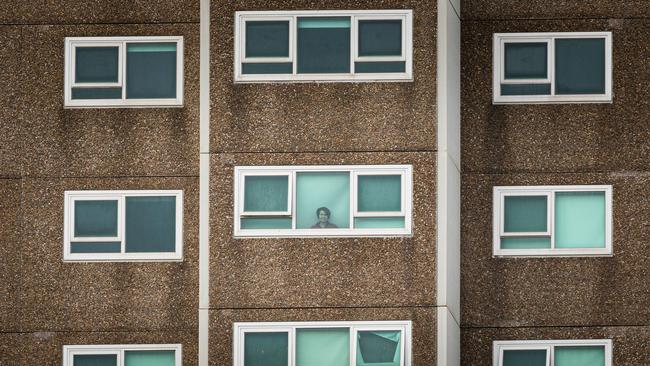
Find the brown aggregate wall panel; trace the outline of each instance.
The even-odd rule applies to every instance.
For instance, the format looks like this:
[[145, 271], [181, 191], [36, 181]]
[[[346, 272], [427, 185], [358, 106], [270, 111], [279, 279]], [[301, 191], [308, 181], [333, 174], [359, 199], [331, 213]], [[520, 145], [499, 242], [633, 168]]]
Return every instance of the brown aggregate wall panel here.
[[158, 0], [154, 1], [112, 0], [108, 1], [100, 0], [3, 0], [0, 4], [0, 24], [72, 24], [95, 23], [154, 23], [199, 22], [199, 0]]
[[[462, 151], [464, 172], [568, 172], [650, 170], [650, 90], [647, 86], [650, 82], [650, 45], [647, 41], [650, 36], [650, 19], [615, 19], [603, 20], [477, 22], [464, 21], [462, 28]], [[492, 105], [492, 35], [497, 32], [534, 32], [539, 31], [613, 31], [613, 104]]]
[[546, 0], [527, 1], [513, 0], [462, 0], [461, 5], [461, 14], [463, 19], [479, 19], [483, 20], [498, 19], [557, 19], [568, 18], [572, 19], [581, 18], [611, 18], [650, 17], [650, 3], [645, 0], [592, 0], [570, 1]]
[[[392, 0], [379, 2], [367, 0], [344, 2], [291, 0], [279, 1], [247, 1], [213, 0], [212, 4], [211, 37], [211, 151], [220, 152], [375, 151], [436, 150], [436, 2]], [[234, 11], [268, 10], [377, 9], [404, 9], [413, 9], [413, 58], [414, 82], [366, 82], [233, 84], [234, 45]]]
[[111, 345], [134, 344], [182, 344], [182, 352], [183, 366], [194, 366], [198, 364], [197, 330], [174, 330], [176, 331], [122, 332], [43, 332], [0, 334], [0, 365], [23, 365], [62, 366], [63, 345], [101, 345], [106, 344]]
[[[359, 306], [423, 306], [435, 304], [436, 266], [435, 259], [436, 155], [432, 153], [386, 153], [382, 154], [364, 153], [317, 154], [213, 154], [211, 158], [210, 199], [210, 299], [212, 308], [261, 308]], [[414, 180], [413, 217], [413, 237], [375, 238], [289, 238], [233, 239], [233, 183], [234, 167], [240, 165], [335, 165], [339, 164], [412, 164]]]
[[621, 326], [623, 327], [566, 327], [544, 328], [489, 328], [463, 329], [461, 333], [461, 366], [493, 366], [492, 359], [492, 342], [496, 340], [549, 340], [572, 339], [613, 339], [613, 360], [612, 365], [621, 366], [646, 366], [650, 357], [650, 327]]
[[17, 79], [20, 71], [19, 60], [20, 49], [21, 27], [0, 26], [0, 61], [0, 95], [2, 95], [2, 104], [0, 104], [0, 177], [19, 177], [21, 173], [20, 159], [23, 142], [22, 124], [19, 115], [18, 94], [22, 87]]
[[[23, 264], [20, 273], [23, 278], [21, 294], [23, 330], [28, 331], [48, 330], [67, 331], [131, 331], [135, 330], [186, 329], [197, 327], [196, 310], [198, 306], [198, 199], [199, 191], [197, 178], [91, 178], [75, 179], [25, 179], [23, 192], [24, 224]], [[184, 193], [183, 262], [97, 262], [93, 263], [73, 262], [63, 262], [63, 223], [65, 190], [132, 190], [137, 189], [182, 189]]]
[[[48, 26], [24, 27], [22, 42], [23, 46], [21, 71], [24, 90], [20, 102], [27, 145], [22, 154], [25, 174], [29, 176], [147, 176], [198, 175], [199, 101], [199, 26], [192, 24], [170, 25], [112, 25], [90, 26]], [[181, 108], [158, 108], [64, 109], [64, 38], [68, 36], [135, 36], [184, 35], [185, 55], [185, 106]]]
[[[592, 325], [650, 325], [650, 283], [648, 279], [648, 266], [650, 234], [650, 175], [646, 173], [595, 173], [591, 174], [562, 174], [464, 175], [462, 188], [461, 261], [461, 289], [462, 321], [464, 326], [481, 327], [573, 326]], [[613, 188], [613, 257], [535, 258], [492, 257], [492, 186], [515, 185], [578, 185], [582, 184], [611, 184]]]
[[412, 320], [412, 366], [430, 366], [436, 364], [436, 307], [421, 307], [417, 308], [364, 308], [286, 309], [214, 310], [210, 310], [209, 337], [209, 365], [232, 365], [233, 334], [233, 326], [235, 322], [282, 322], [305, 321], [319, 321], [408, 320]]
[[[19, 317], [18, 310], [20, 306], [18, 296], [21, 279], [20, 275], [22, 251], [20, 229], [21, 209], [20, 205], [21, 189], [21, 181], [17, 179], [0, 179], [0, 286], [0, 332], [15, 331], [19, 330]], [[0, 358], [0, 365], [3, 363]]]

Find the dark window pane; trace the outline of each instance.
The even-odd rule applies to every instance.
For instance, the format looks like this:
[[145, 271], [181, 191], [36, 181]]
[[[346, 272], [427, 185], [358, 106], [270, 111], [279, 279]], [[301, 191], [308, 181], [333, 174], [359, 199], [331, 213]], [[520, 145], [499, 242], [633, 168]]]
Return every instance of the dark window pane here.
[[246, 21], [246, 49], [245, 51], [246, 57], [289, 57], [289, 21]]
[[358, 331], [358, 347], [357, 366], [369, 366], [373, 364], [379, 364], [387, 366], [399, 366], [401, 356], [400, 351], [401, 335], [401, 331]]
[[557, 39], [555, 42], [556, 78], [556, 94], [605, 94], [605, 39]]
[[73, 360], [73, 366], [117, 366], [117, 355], [113, 354], [108, 354], [106, 355], [74, 355]]
[[72, 99], [121, 99], [122, 95], [122, 90], [121, 86], [116, 88], [72, 88], [72, 92], [71, 95]]
[[264, 332], [254, 333], [250, 332], [245, 334], [244, 353], [244, 366], [288, 366], [288, 333], [284, 332]]
[[117, 236], [118, 226], [118, 217], [117, 207], [118, 205], [116, 200], [78, 200], [74, 202], [75, 206], [74, 219], [74, 229], [75, 237], [113, 237]]
[[118, 82], [119, 51], [117, 47], [76, 47], [75, 72], [75, 81], [78, 83], [103, 83]]
[[126, 197], [125, 252], [175, 252], [176, 230], [176, 197], [152, 197]]
[[405, 72], [405, 62], [401, 61], [395, 62], [355, 62], [355, 73], [387, 73], [398, 72], [402, 73]]
[[543, 79], [547, 78], [548, 60], [548, 54], [547, 43], [505, 43], [505, 79]]
[[358, 25], [359, 39], [359, 56], [401, 56], [402, 50], [402, 20], [360, 20]]
[[547, 196], [506, 196], [504, 200], [504, 232], [512, 233], [515, 232], [519, 233], [532, 232], [543, 232], [547, 231], [548, 220], [548, 216]]
[[358, 175], [357, 194], [357, 207], [360, 212], [401, 211], [401, 175]]
[[242, 74], [292, 74], [293, 69], [293, 65], [290, 61], [289, 63], [242, 63]]
[[505, 96], [508, 95], [550, 95], [551, 89], [550, 84], [501, 84], [501, 94]]
[[177, 52], [175, 43], [135, 43], [127, 45], [126, 88], [126, 95], [127, 99], [147, 98], [176, 98]]
[[71, 242], [71, 253], [121, 253], [121, 242]]
[[253, 212], [257, 212], [288, 211], [288, 176], [283, 176], [246, 176], [244, 184], [244, 211]]
[[503, 354], [503, 366], [546, 366], [546, 360], [547, 354], [546, 350], [505, 350]]
[[298, 73], [350, 73], [350, 17], [304, 17], [298, 19], [298, 66], [297, 64]]

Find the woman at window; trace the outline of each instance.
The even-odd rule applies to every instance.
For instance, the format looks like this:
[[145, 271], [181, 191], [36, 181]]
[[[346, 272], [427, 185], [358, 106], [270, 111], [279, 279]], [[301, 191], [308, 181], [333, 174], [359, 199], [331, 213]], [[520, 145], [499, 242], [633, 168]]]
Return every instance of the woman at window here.
[[311, 228], [339, 228], [334, 224], [329, 222], [330, 217], [331, 215], [331, 211], [326, 207], [321, 207], [316, 210], [316, 214], [318, 219], [318, 222], [314, 224]]

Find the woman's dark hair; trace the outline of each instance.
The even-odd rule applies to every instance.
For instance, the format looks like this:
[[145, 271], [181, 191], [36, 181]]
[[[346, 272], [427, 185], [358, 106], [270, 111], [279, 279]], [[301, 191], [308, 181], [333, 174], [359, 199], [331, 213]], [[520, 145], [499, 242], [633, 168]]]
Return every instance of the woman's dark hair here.
[[316, 211], [316, 216], [318, 217], [321, 211], [324, 211], [328, 218], [331, 217], [331, 213], [329, 209], [326, 207], [319, 207]]

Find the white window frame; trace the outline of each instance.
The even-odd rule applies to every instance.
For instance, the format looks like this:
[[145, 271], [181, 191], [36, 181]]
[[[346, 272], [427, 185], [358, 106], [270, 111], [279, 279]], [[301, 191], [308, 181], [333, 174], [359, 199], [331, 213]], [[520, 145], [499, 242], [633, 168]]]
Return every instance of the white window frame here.
[[523, 340], [493, 341], [493, 366], [503, 366], [503, 352], [509, 350], [538, 350], [542, 349], [547, 351], [546, 366], [554, 366], [554, 351], [555, 347], [581, 347], [600, 346], [604, 347], [605, 357], [605, 366], [612, 366], [612, 339], [582, 339], [580, 340]]
[[[412, 68], [413, 30], [412, 10], [395, 9], [397, 10], [338, 10], [284, 11], [239, 11], [235, 13], [234, 64], [234, 82], [239, 83], [266, 82], [295, 82], [318, 81], [328, 82], [389, 81], [413, 81], [413, 75]], [[298, 17], [331, 17], [349, 16], [351, 20], [351, 30], [350, 73], [297, 74], [297, 33]], [[289, 43], [290, 55], [286, 58], [245, 58], [245, 21], [264, 21], [283, 20], [290, 22], [290, 30]], [[402, 56], [372, 57], [358, 57], [358, 39], [357, 26], [359, 20], [398, 19], [402, 20]], [[242, 62], [261, 63], [293, 62], [293, 74], [242, 74]], [[355, 62], [366, 62], [370, 61], [405, 61], [405, 72], [381, 73], [355, 73]]]
[[[360, 237], [383, 236], [412, 236], [412, 197], [413, 193], [412, 180], [412, 165], [330, 165], [328, 166], [236, 166], [234, 173], [234, 236], [239, 238], [258, 237]], [[304, 172], [350, 172], [350, 219], [349, 228], [333, 228], [315, 229], [309, 228], [293, 229], [296, 225], [296, 191], [297, 173]], [[244, 177], [252, 175], [283, 175], [290, 174], [289, 191], [290, 213], [282, 212], [275, 217], [292, 215], [292, 229], [242, 229], [240, 217], [247, 216], [244, 210]], [[357, 175], [402, 175], [401, 196], [402, 207], [400, 212], [371, 212], [357, 213]], [[405, 221], [404, 228], [382, 228], [364, 229], [354, 228], [354, 217], [397, 217], [402, 215]], [[275, 216], [271, 213], [263, 213], [263, 216]], [[257, 212], [252, 216], [258, 216]]]
[[[494, 33], [493, 38], [493, 104], [530, 104], [541, 103], [545, 104], [562, 103], [612, 103], [612, 32], [547, 32], [545, 33]], [[605, 94], [591, 94], [555, 95], [555, 39], [561, 39], [590, 39], [600, 38], [605, 40]], [[521, 43], [523, 42], [547, 43], [547, 79], [505, 79], [505, 43]], [[550, 95], [501, 95], [501, 84], [550, 84]]]
[[125, 358], [125, 351], [175, 351], [175, 366], [182, 366], [182, 344], [129, 344], [127, 345], [63, 345], [63, 366], [73, 366], [74, 358], [75, 355], [88, 355], [111, 354], [115, 354], [117, 357], [117, 366], [124, 366]]
[[[612, 224], [613, 220], [612, 209], [613, 190], [611, 185], [566, 185], [562, 186], [493, 186], [493, 256], [502, 256], [533, 257], [556, 256], [613, 256]], [[554, 228], [555, 224], [555, 195], [559, 192], [603, 192], [605, 196], [605, 248], [555, 248]], [[505, 212], [504, 205], [506, 196], [547, 196], [547, 232], [508, 233], [504, 231]], [[551, 249], [501, 249], [501, 237], [549, 237], [551, 242]]]
[[[139, 262], [150, 261], [183, 261], [183, 190], [132, 190], [88, 191], [65, 191], [64, 196], [64, 253], [63, 258], [64, 262], [78, 262], [103, 261], [114, 262], [135, 261]], [[162, 196], [175, 197], [176, 203], [175, 252], [157, 252], [129, 253], [125, 252], [125, 198], [130, 197], [145, 197], [148, 196]], [[96, 238], [86, 237], [78, 238], [74, 236], [75, 200], [118, 200], [118, 237], [100, 237]], [[120, 242], [121, 248], [120, 253], [71, 253], [71, 244], [78, 241], [85, 242]]]
[[346, 328], [350, 329], [350, 366], [356, 365], [357, 349], [356, 334], [360, 331], [401, 331], [402, 339], [400, 348], [401, 354], [400, 366], [411, 366], [411, 355], [412, 321], [404, 320], [406, 321], [319, 321], [297, 322], [250, 322], [234, 323], [233, 328], [233, 333], [234, 337], [233, 344], [234, 353], [233, 362], [233, 366], [244, 366], [244, 358], [245, 334], [251, 332], [287, 332], [289, 341], [288, 347], [289, 357], [288, 366], [294, 366], [296, 363], [295, 356], [296, 334], [297, 329], [336, 328]]
[[[134, 37], [65, 37], [65, 46], [64, 95], [64, 108], [116, 108], [147, 107], [151, 108], [174, 107], [183, 107], [184, 56], [182, 36], [138, 36]], [[176, 65], [176, 98], [158, 98], [126, 99], [126, 62], [127, 44], [133, 43], [176, 43], [176, 52], [177, 56]], [[118, 75], [118, 83], [77, 83], [75, 79], [76, 55], [75, 50], [79, 47], [118, 47], [119, 52]], [[72, 87], [105, 88], [122, 87], [122, 99], [72, 99]]]

